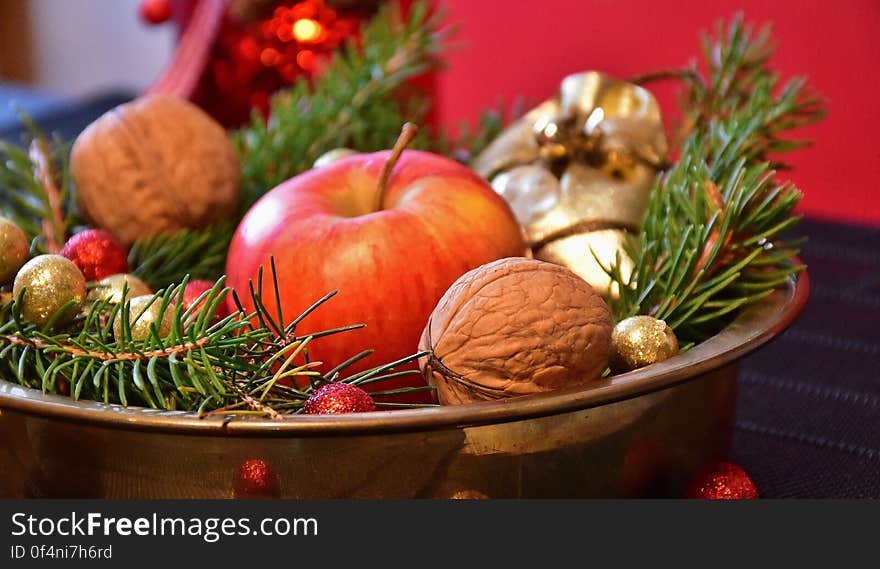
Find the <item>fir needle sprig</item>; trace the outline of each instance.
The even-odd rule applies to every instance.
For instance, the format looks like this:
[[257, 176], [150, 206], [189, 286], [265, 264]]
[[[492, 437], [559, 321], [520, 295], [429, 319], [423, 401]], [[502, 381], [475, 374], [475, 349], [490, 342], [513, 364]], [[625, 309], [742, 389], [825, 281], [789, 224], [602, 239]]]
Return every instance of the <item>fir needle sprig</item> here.
[[799, 77], [780, 86], [779, 77], [766, 66], [772, 52], [766, 28], [757, 34], [739, 17], [703, 43], [708, 77], [703, 81], [693, 81], [683, 105], [686, 129], [677, 162], [660, 176], [654, 188], [633, 255], [634, 269], [627, 274], [619, 263], [609, 269], [621, 295], [613, 304], [616, 319], [645, 313], [667, 321], [685, 347], [717, 333], [741, 307], [766, 297], [804, 267], [793, 262], [800, 241], [786, 237], [800, 219], [792, 213], [802, 194], [789, 182], [777, 179], [777, 155], [808, 143], [781, 137], [787, 131], [820, 119], [825, 114], [821, 100], [807, 89], [805, 81]]
[[[20, 299], [6, 299], [0, 307], [0, 313], [10, 316], [0, 327], [0, 378], [47, 392], [69, 394], [72, 398], [155, 408], [196, 412], [203, 416], [209, 413], [259, 415], [274, 419], [299, 411], [312, 392], [326, 382], [344, 381], [360, 385], [419, 372], [393, 370], [423, 355], [419, 354], [343, 378], [344, 369], [361, 358], [355, 356], [323, 373], [319, 370], [323, 363], [309, 360], [308, 346], [326, 336], [361, 328], [359, 324], [299, 336], [296, 329], [301, 321], [335, 295], [330, 292], [301, 315], [285, 325], [282, 313], [270, 314], [262, 301], [262, 279], [250, 290], [255, 311], [247, 313], [242, 308], [217, 321], [216, 309], [235, 293], [225, 287], [222, 277], [185, 310], [183, 300], [186, 281], [156, 293], [151, 301], [159, 305], [158, 323], [166, 313], [171, 315], [171, 333], [161, 337], [155, 322], [147, 339], [132, 339], [131, 323], [141, 315], [133, 313], [127, 297], [117, 305], [98, 300], [62, 330], [28, 324], [20, 313]], [[390, 395], [417, 392], [423, 388], [410, 388], [376, 394]], [[271, 291], [277, 291], [277, 279], [273, 263]]]
[[30, 133], [31, 141], [27, 149], [0, 139], [0, 215], [15, 221], [32, 241], [32, 250], [37, 253], [58, 253], [75, 226], [82, 223], [76, 207], [75, 188], [69, 168], [69, 145], [59, 140], [48, 140], [25, 114], [21, 114], [20, 119]]
[[140, 278], [153, 289], [165, 288], [171, 283], [179, 283], [186, 277], [215, 281], [224, 273], [228, 249], [235, 227], [231, 222], [217, 224], [203, 229], [183, 229], [171, 234], [160, 234], [140, 239], [133, 244], [128, 255], [128, 262], [132, 273]]

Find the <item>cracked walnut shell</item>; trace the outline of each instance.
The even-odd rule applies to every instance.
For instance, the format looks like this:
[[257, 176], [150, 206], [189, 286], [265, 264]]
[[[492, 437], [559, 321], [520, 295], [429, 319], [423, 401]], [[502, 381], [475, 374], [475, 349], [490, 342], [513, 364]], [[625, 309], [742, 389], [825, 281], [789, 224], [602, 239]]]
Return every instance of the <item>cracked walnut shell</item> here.
[[95, 121], [78, 136], [71, 152], [71, 170], [78, 189], [79, 204], [86, 218], [94, 225], [108, 231], [128, 244], [138, 239], [162, 233], [172, 233], [184, 228], [201, 228], [231, 217], [237, 209], [240, 199], [240, 165], [232, 143], [225, 129], [194, 104], [179, 98], [153, 95], [139, 98], [110, 110]]
[[541, 261], [523, 258], [506, 258], [482, 266], [467, 273], [457, 280], [444, 295], [433, 312], [422, 335], [420, 350], [431, 350], [433, 354], [420, 360], [420, 366], [427, 382], [435, 388], [440, 404], [459, 404], [531, 394], [563, 388], [597, 379], [607, 366], [613, 326], [610, 312], [602, 296], [585, 281], [565, 267]]

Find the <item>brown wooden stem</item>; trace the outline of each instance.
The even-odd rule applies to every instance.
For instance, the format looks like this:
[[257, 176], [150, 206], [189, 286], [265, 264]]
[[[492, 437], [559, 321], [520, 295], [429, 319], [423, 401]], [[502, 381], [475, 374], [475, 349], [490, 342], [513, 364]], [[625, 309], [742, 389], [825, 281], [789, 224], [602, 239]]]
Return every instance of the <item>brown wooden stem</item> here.
[[384, 199], [388, 182], [395, 166], [403, 152], [412, 141], [418, 133], [418, 128], [415, 124], [407, 122], [403, 126], [400, 134], [392, 149], [389, 157], [385, 164], [378, 184], [377, 193], [376, 211], [383, 210]]
[[628, 82], [635, 84], [640, 85], [660, 80], [666, 80], [675, 79], [687, 81], [698, 86], [704, 92], [706, 88], [703, 79], [697, 71], [689, 68], [683, 68], [681, 69], [667, 69], [659, 70], [628, 78]]
[[49, 253], [57, 254], [63, 246], [66, 240], [63, 207], [59, 190], [55, 182], [55, 175], [52, 169], [51, 156], [47, 148], [46, 142], [40, 138], [34, 140], [30, 147], [29, 154], [36, 166], [38, 179], [44, 190], [51, 213], [51, 219], [43, 219], [42, 227], [47, 249]]

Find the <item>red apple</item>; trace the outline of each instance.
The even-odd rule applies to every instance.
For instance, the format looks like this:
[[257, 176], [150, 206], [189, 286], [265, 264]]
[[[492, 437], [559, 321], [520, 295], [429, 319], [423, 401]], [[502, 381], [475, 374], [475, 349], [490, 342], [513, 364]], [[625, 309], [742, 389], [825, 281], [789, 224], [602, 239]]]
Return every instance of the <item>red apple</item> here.
[[[324, 362], [326, 370], [366, 349], [376, 349], [374, 354], [348, 369], [351, 373], [402, 358], [417, 352], [420, 335], [432, 310], [448, 287], [465, 272], [498, 258], [523, 255], [526, 249], [519, 226], [506, 202], [479, 176], [456, 162], [434, 154], [407, 150], [393, 163], [383, 191], [380, 187], [384, 168], [392, 153], [388, 151], [355, 155], [292, 178], [264, 195], [244, 217], [230, 245], [227, 268], [228, 282], [249, 310], [248, 280], [256, 281], [260, 266], [264, 273], [264, 302], [274, 313], [275, 301], [266, 283], [270, 283], [270, 256], [275, 258], [282, 308], [288, 322], [331, 290], [340, 293], [304, 319], [296, 331], [302, 334], [358, 323], [366, 324], [366, 328], [316, 339], [309, 347], [311, 359]], [[417, 376], [366, 386], [378, 390], [425, 383]]]

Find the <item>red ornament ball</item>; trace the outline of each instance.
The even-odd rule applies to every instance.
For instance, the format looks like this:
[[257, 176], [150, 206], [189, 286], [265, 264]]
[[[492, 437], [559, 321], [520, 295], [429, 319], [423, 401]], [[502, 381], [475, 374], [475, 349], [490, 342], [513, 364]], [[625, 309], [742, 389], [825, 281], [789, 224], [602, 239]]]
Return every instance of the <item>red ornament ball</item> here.
[[59, 254], [70, 260], [81, 270], [87, 281], [98, 281], [113, 274], [128, 273], [129, 267], [126, 247], [115, 237], [106, 231], [95, 229], [90, 229], [73, 235], [62, 248]]
[[707, 466], [700, 470], [692, 480], [686, 491], [686, 497], [693, 499], [728, 500], [758, 499], [759, 495], [758, 490], [749, 476], [742, 468], [735, 464], [727, 462], [719, 462]]
[[368, 393], [359, 387], [348, 383], [338, 382], [324, 385], [312, 394], [303, 406], [303, 413], [308, 414], [338, 414], [376, 411], [375, 403]]
[[272, 466], [263, 459], [251, 458], [241, 464], [236, 473], [233, 485], [233, 496], [238, 499], [253, 498], [272, 498], [280, 496], [280, 485], [277, 474]]
[[144, 22], [154, 25], [162, 24], [170, 19], [172, 15], [172, 8], [170, 0], [142, 0], [139, 9], [139, 15]]
[[[207, 280], [195, 280], [188, 282], [184, 290], [182, 301], [184, 311], [189, 310], [192, 306], [196, 304], [202, 294], [210, 290], [214, 287], [215, 283]], [[225, 302], [220, 302], [215, 311], [214, 317], [215, 321], [224, 318], [230, 314]], [[197, 310], [207, 299], [203, 299], [198, 305]]]

